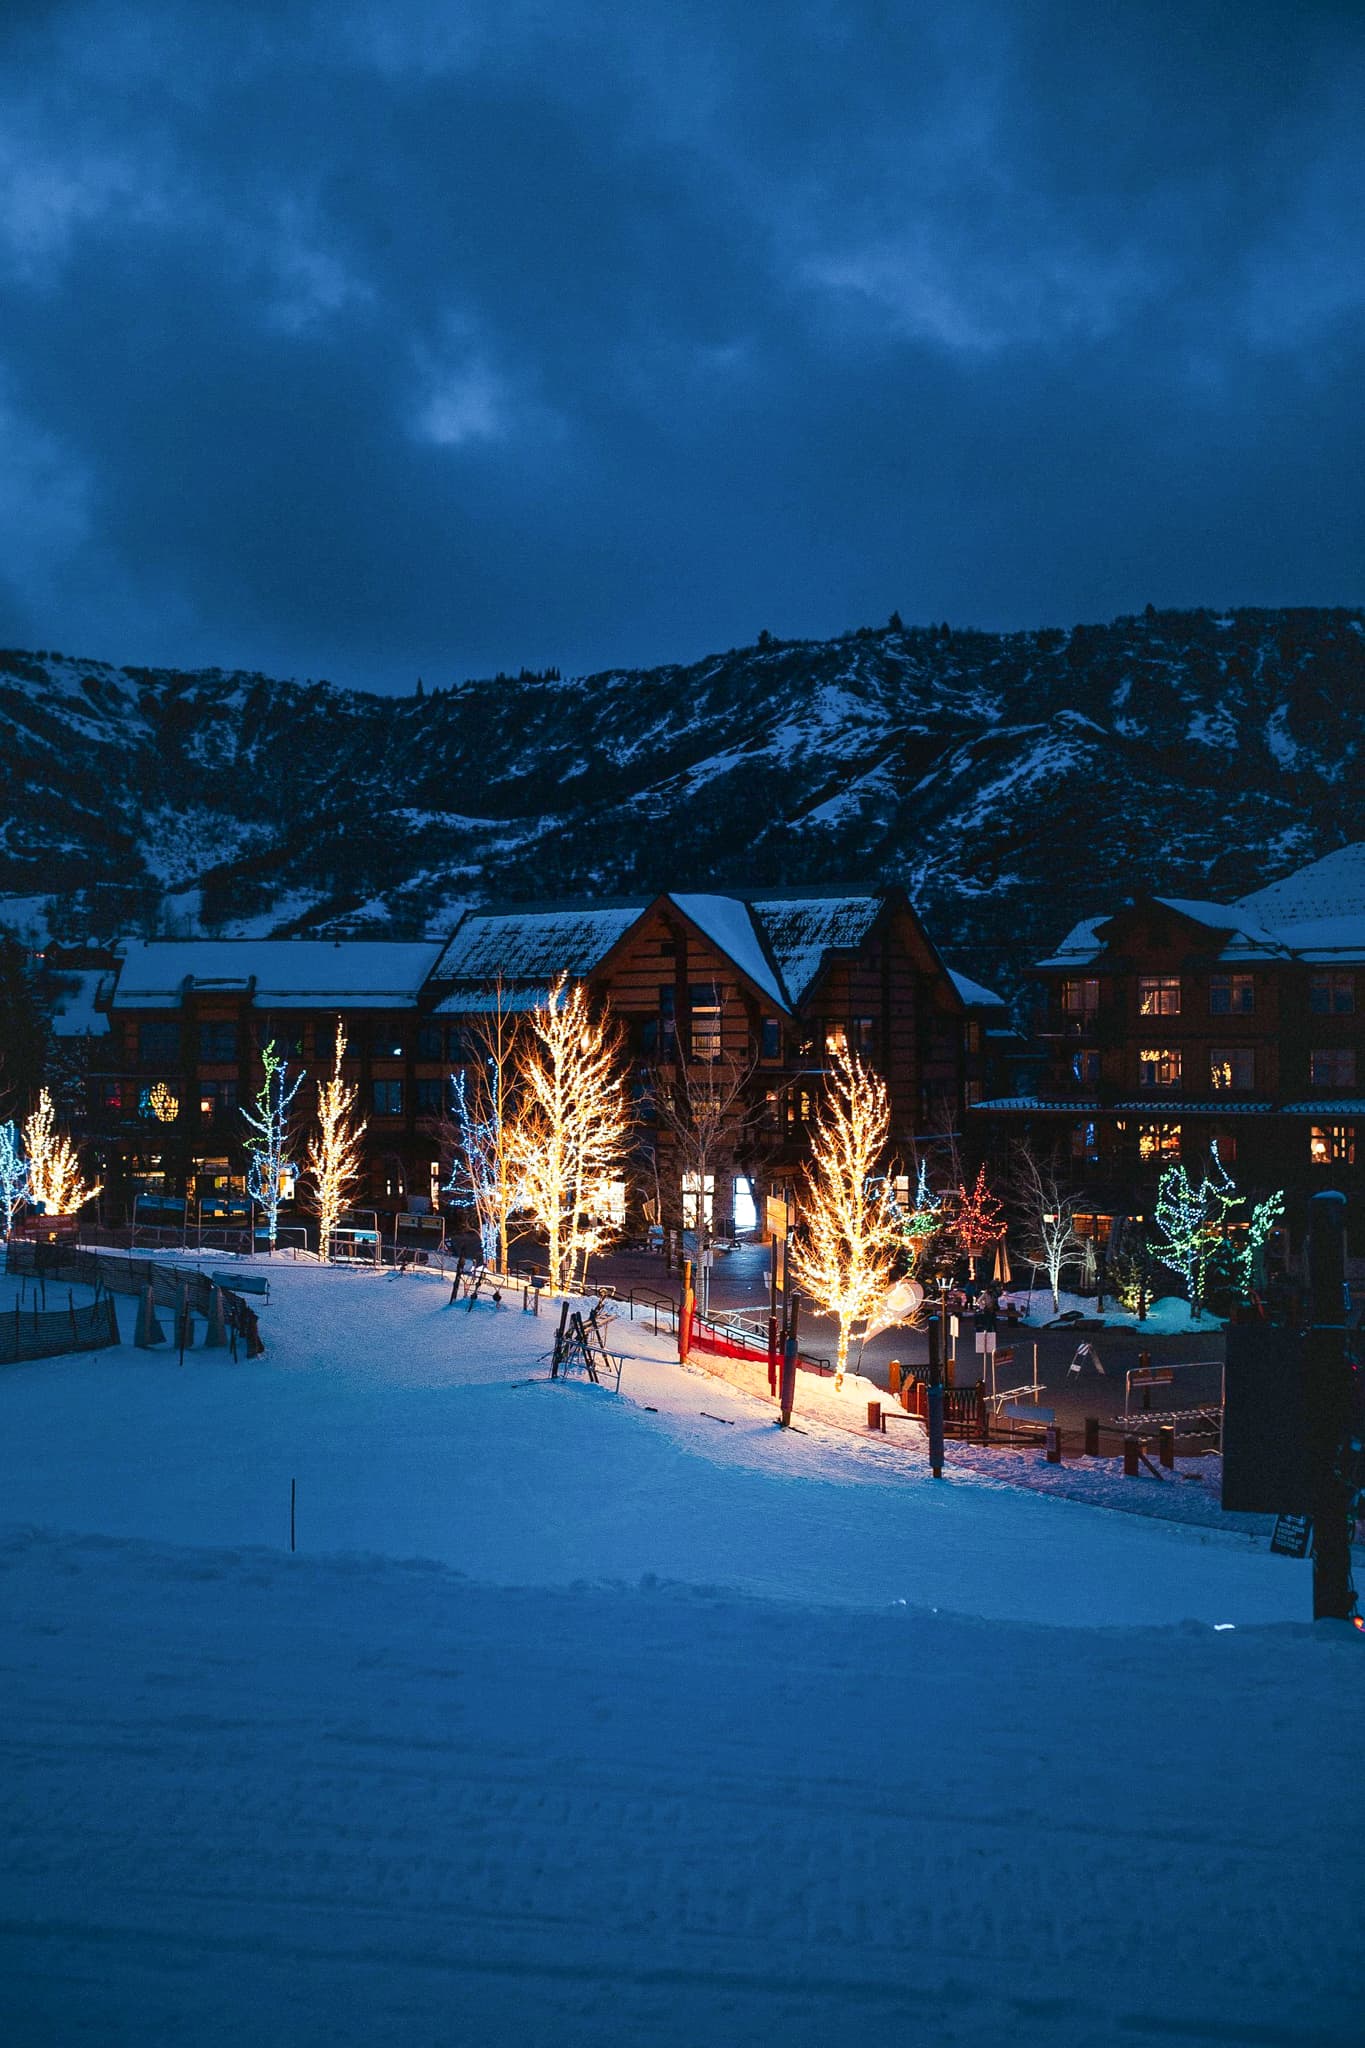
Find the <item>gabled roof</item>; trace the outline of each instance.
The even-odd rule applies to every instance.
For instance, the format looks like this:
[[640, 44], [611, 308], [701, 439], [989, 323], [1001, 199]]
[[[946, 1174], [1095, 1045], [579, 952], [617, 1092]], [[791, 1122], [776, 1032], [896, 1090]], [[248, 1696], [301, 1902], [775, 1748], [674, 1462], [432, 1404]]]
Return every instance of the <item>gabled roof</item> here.
[[1272, 957], [1284, 955], [1288, 950], [1283, 940], [1258, 919], [1239, 907], [1199, 900], [1156, 897], [1152, 900], [1211, 930], [1228, 932], [1231, 936], [1220, 957], [1228, 959], [1261, 956]]
[[1326, 919], [1355, 918], [1365, 922], [1365, 840], [1347, 846], [1239, 899], [1239, 907], [1286, 936], [1296, 947], [1300, 940], [1287, 928]]
[[957, 971], [948, 969], [950, 976], [964, 1005], [977, 1008], [988, 1007], [1004, 1010], [1007, 1006], [1003, 998]]
[[124, 950], [114, 1000], [115, 1009], [176, 1007], [188, 991], [251, 993], [257, 1007], [283, 1009], [403, 1007], [414, 1002], [442, 951], [437, 943], [380, 940], [230, 939], [222, 940], [128, 941]]
[[467, 912], [439, 957], [434, 978], [441, 980], [489, 982], [501, 976], [506, 984], [549, 985], [561, 972], [578, 979], [592, 972], [643, 912], [644, 904], [603, 908], [582, 907], [549, 911]]
[[[1217, 957], [1227, 963], [1258, 959], [1290, 957], [1286, 941], [1240, 907], [1198, 899], [1153, 897], [1149, 901], [1213, 933], [1225, 935]], [[1142, 906], [1129, 904], [1119, 910], [1080, 921], [1072, 927], [1054, 954], [1036, 964], [1040, 970], [1078, 968], [1097, 963], [1108, 949], [1108, 929], [1118, 918]]]
[[1098, 926], [1107, 921], [1105, 915], [1082, 920], [1072, 927], [1060, 944], [1055, 954], [1037, 964], [1041, 969], [1060, 968], [1089, 964], [1101, 949], [1096, 935]]
[[866, 937], [883, 906], [884, 898], [878, 895], [853, 894], [824, 897], [754, 899], [751, 906], [778, 967], [792, 1007], [799, 1006], [834, 952], [858, 947]]
[[752, 984], [783, 1010], [789, 1007], [788, 997], [768, 957], [752, 905], [741, 899], [719, 895], [674, 893], [668, 898], [700, 931], [744, 973]]

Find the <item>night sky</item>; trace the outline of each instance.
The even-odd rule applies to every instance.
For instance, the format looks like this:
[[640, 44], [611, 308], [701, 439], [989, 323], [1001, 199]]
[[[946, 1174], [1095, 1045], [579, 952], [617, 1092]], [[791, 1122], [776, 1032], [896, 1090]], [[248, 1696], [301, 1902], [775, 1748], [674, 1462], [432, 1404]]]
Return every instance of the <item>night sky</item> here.
[[1307, 4], [1062, 5], [770, 0], [474, 0], [58, 5], [3, 0], [0, 35], [0, 642], [132, 662], [240, 665], [399, 689], [554, 662], [567, 672], [694, 657], [771, 632], [819, 636], [888, 617], [1005, 627], [1106, 618], [1144, 605], [1358, 603], [1364, 596], [1365, 6]]

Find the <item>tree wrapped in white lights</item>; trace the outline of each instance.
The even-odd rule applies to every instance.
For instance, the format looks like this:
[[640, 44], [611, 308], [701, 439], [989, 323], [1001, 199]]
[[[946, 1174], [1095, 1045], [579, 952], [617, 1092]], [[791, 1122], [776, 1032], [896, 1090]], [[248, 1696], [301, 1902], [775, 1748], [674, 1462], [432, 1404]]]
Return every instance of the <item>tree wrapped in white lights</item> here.
[[5, 1239], [12, 1234], [16, 1216], [28, 1197], [30, 1181], [29, 1166], [20, 1146], [18, 1129], [12, 1121], [0, 1125], [0, 1209], [3, 1213]]
[[1033, 1267], [1046, 1270], [1055, 1314], [1059, 1311], [1061, 1285], [1064, 1275], [1085, 1260], [1085, 1242], [1075, 1228], [1080, 1198], [1063, 1188], [1052, 1165], [1041, 1163], [1030, 1147], [1022, 1143], [1016, 1147], [1014, 1167], [1014, 1191], [1021, 1219], [1020, 1251]]
[[1181, 1166], [1170, 1166], [1161, 1175], [1154, 1217], [1160, 1237], [1148, 1245], [1152, 1256], [1184, 1279], [1193, 1319], [1199, 1318], [1210, 1268], [1217, 1258], [1226, 1257], [1236, 1280], [1245, 1288], [1250, 1284], [1253, 1262], [1276, 1220], [1284, 1212], [1282, 1190], [1256, 1206], [1248, 1223], [1246, 1244], [1235, 1250], [1228, 1241], [1228, 1227], [1246, 1201], [1221, 1160], [1216, 1141], [1211, 1145], [1209, 1169], [1196, 1185]]
[[857, 1322], [871, 1323], [884, 1310], [903, 1245], [902, 1229], [882, 1171], [889, 1129], [889, 1103], [884, 1082], [843, 1045], [834, 1050], [811, 1140], [812, 1161], [806, 1170], [801, 1233], [793, 1245], [795, 1280], [818, 1308], [837, 1319], [838, 1341], [835, 1387], [842, 1387], [852, 1329]]
[[28, 1199], [49, 1215], [69, 1215], [99, 1195], [102, 1186], [85, 1183], [75, 1149], [70, 1140], [56, 1128], [53, 1103], [47, 1088], [41, 1089], [36, 1107], [24, 1124], [24, 1144], [28, 1167]]
[[305, 1172], [312, 1185], [314, 1206], [319, 1220], [319, 1254], [325, 1260], [331, 1258], [340, 1217], [361, 1178], [361, 1141], [366, 1125], [355, 1120], [358, 1086], [343, 1079], [342, 1066], [347, 1042], [341, 1020], [337, 1022], [333, 1073], [318, 1088], [317, 1126], [305, 1158]]
[[262, 1052], [264, 1079], [252, 1107], [243, 1106], [241, 1112], [254, 1138], [248, 1141], [248, 1192], [265, 1213], [270, 1253], [277, 1247], [278, 1215], [286, 1172], [291, 1162], [291, 1107], [305, 1074], [301, 1071], [291, 1083], [288, 1079], [288, 1064], [269, 1041]]
[[620, 1057], [620, 1029], [592, 1013], [585, 988], [561, 974], [550, 989], [545, 1004], [536, 1009], [517, 1066], [518, 1114], [509, 1136], [518, 1179], [518, 1195], [546, 1233], [548, 1280], [552, 1292], [569, 1285], [587, 1227], [600, 1245], [605, 1227], [600, 1214], [588, 1217], [601, 1188], [622, 1173], [630, 1128]]

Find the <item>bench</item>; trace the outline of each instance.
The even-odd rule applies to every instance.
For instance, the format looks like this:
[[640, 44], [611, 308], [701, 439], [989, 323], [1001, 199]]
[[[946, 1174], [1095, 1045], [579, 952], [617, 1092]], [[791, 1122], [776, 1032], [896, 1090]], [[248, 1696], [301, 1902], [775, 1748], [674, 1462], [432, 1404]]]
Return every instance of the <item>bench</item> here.
[[210, 1276], [213, 1284], [220, 1289], [242, 1295], [249, 1294], [260, 1296], [268, 1302], [271, 1284], [266, 1276], [255, 1274], [227, 1274], [215, 1272]]

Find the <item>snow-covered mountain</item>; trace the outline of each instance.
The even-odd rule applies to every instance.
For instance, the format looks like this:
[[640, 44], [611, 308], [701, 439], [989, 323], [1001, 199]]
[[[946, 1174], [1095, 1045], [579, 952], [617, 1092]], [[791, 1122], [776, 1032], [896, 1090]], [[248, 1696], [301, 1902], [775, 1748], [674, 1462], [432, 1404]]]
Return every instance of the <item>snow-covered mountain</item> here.
[[52, 653], [0, 653], [0, 710], [7, 736], [0, 785], [0, 919], [69, 936], [125, 929], [297, 930], [381, 925], [414, 935], [446, 928], [460, 903], [695, 887], [901, 880], [920, 902], [945, 950], [988, 980], [1010, 980], [1075, 919], [1142, 887], [1228, 900], [1365, 835], [1360, 732], [1365, 705], [1365, 612], [1340, 610], [1155, 613], [1102, 625], [1000, 635], [941, 628], [860, 630], [823, 643], [771, 640], [694, 664], [571, 679], [468, 682], [404, 698], [243, 674], [122, 669]]

